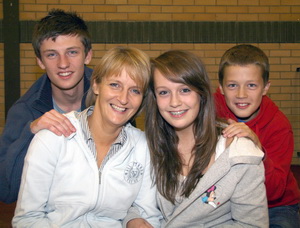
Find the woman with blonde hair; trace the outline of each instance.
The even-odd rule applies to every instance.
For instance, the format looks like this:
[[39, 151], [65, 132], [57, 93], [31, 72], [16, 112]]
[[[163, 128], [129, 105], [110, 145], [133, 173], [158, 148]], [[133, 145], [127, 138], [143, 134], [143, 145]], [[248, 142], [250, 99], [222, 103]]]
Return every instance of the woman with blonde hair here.
[[114, 228], [122, 227], [122, 222], [126, 215], [129, 208], [134, 205], [141, 209], [142, 217], [155, 227], [159, 227], [159, 217], [160, 213], [155, 206], [155, 193], [150, 176], [150, 159], [146, 140], [143, 132], [134, 127], [129, 123], [141, 109], [144, 96], [148, 86], [150, 71], [150, 61], [148, 56], [143, 52], [135, 48], [116, 47], [112, 49], [105, 54], [95, 68], [91, 80], [91, 86], [87, 98], [87, 109], [82, 112], [71, 112], [66, 115], [76, 128], [76, 132], [67, 138], [63, 136], [58, 136], [48, 130], [43, 130], [37, 133], [30, 145], [25, 161], [20, 191], [14, 218], [12, 222], [13, 227], [110, 227]]

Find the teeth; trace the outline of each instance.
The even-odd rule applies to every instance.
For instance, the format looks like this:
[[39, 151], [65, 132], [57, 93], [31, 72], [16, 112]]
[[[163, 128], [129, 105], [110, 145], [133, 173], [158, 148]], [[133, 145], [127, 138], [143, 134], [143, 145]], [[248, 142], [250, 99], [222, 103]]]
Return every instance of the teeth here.
[[236, 105], [241, 106], [246, 106], [249, 105], [245, 103], [241, 104], [240, 103]]
[[59, 73], [59, 75], [64, 77], [67, 76], [68, 76], [72, 73], [70, 72], [67, 72], [63, 73]]
[[172, 115], [180, 115], [184, 113], [185, 112], [187, 111], [182, 110], [184, 111], [181, 111], [171, 112]]
[[112, 104], [111, 107], [112, 105], [113, 109], [117, 110], [118, 111], [123, 112], [127, 109], [126, 108], [122, 108]]

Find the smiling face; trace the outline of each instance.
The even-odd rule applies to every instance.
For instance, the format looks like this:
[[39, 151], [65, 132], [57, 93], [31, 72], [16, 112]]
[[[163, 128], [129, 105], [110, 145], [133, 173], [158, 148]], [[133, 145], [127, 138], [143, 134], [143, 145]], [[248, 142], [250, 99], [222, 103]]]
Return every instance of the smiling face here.
[[94, 114], [97, 115], [96, 119], [100, 119], [101, 123], [105, 126], [121, 127], [133, 117], [139, 109], [142, 102], [143, 97], [143, 93], [141, 88], [129, 75], [124, 68], [119, 75], [108, 76], [103, 78], [100, 84], [94, 82], [93, 87], [93, 91], [97, 96], [95, 104], [95, 109]]
[[194, 91], [188, 86], [184, 84], [180, 83], [176, 83], [169, 80], [163, 76], [159, 70], [154, 70], [154, 81], [155, 93], [158, 107], [159, 111], [162, 116], [168, 123], [174, 127], [176, 131], [188, 130], [192, 130], [193, 124], [199, 112], [200, 108], [200, 95]]
[[83, 77], [84, 73], [84, 64], [88, 64], [90, 62], [92, 55], [92, 51], [89, 51], [87, 55], [85, 55], [85, 49], [82, 43], [80, 38], [77, 36], [63, 35], [59, 35], [55, 40], [49, 39], [43, 41], [40, 48], [41, 55], [41, 59], [37, 58], [38, 63], [40, 67], [46, 71], [49, 78], [53, 86], [61, 90], [70, 90], [77, 86], [81, 81]]
[[242, 119], [244, 121], [248, 121], [254, 118], [258, 113], [262, 98], [267, 92], [270, 85], [269, 81], [265, 86], [262, 77], [262, 71], [260, 67], [253, 64], [243, 66], [235, 65], [229, 66], [225, 68], [224, 73], [223, 85], [220, 86], [221, 93], [225, 95], [226, 104], [229, 108], [235, 115], [238, 119]]

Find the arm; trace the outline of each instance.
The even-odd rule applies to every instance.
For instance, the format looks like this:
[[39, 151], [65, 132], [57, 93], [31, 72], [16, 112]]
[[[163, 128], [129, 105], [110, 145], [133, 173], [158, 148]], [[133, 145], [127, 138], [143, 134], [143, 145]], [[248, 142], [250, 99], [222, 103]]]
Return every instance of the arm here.
[[246, 137], [252, 140], [256, 146], [258, 146], [261, 150], [262, 148], [260, 141], [258, 137], [245, 123], [241, 122], [237, 122], [231, 119], [228, 119], [228, 121], [229, 125], [224, 129], [222, 133], [225, 138], [230, 138], [236, 136], [240, 138], [241, 137]]
[[65, 116], [53, 110], [49, 111], [40, 117], [41, 113], [34, 113], [31, 108], [26, 105], [26, 103], [18, 102], [9, 111], [7, 117], [5, 128], [0, 140], [0, 200], [6, 203], [10, 203], [16, 201], [19, 189], [24, 160], [29, 145], [35, 133], [42, 129], [48, 129], [59, 135], [63, 134], [67, 136], [76, 130]]
[[[268, 228], [268, 211], [266, 194], [264, 182], [264, 169], [262, 163], [258, 165], [250, 164], [246, 164], [247, 167], [236, 187], [234, 192], [231, 198], [231, 211], [234, 222], [233, 226], [236, 227], [240, 226], [243, 227], [263, 227]], [[234, 167], [238, 169], [239, 166]], [[240, 172], [239, 170], [236, 172]]]
[[294, 148], [294, 142], [293, 133], [290, 125], [286, 117], [280, 112], [279, 112], [267, 126], [263, 129], [259, 129], [257, 134], [244, 123], [238, 123], [232, 120], [229, 120], [230, 126], [225, 129], [224, 131], [227, 137], [229, 137], [229, 131], [234, 132], [232, 135], [236, 135], [239, 137], [247, 137], [251, 139], [258, 147], [260, 146], [265, 153], [264, 162], [266, 180], [265, 181], [267, 192], [267, 197], [269, 202], [275, 201], [283, 197], [284, 193], [285, 195], [286, 188], [289, 184], [288, 182], [288, 178], [290, 170], [290, 166], [293, 154]]
[[31, 131], [34, 135], [38, 132], [43, 129], [47, 129], [51, 131], [55, 134], [59, 136], [63, 135], [67, 137], [76, 131], [75, 127], [73, 126], [68, 118], [62, 114], [53, 109], [51, 110], [32, 122], [30, 125]]
[[26, 155], [24, 166], [21, 185], [15, 213], [12, 223], [13, 227], [55, 227], [47, 217], [47, 212], [51, 211], [51, 207], [47, 203], [51, 189], [51, 185], [55, 170], [59, 154], [59, 149], [53, 150], [48, 149], [48, 145], [55, 144], [54, 140], [47, 140], [47, 144], [43, 139], [49, 137], [50, 132], [42, 132], [47, 134], [37, 134], [33, 139], [28, 150], [27, 157]]
[[158, 208], [156, 201], [156, 188], [151, 177], [149, 152], [147, 148], [146, 154], [147, 152], [147, 162], [141, 186], [141, 188], [137, 197], [133, 204], [133, 206], [129, 209], [128, 213], [123, 222], [123, 227], [133, 228], [136, 227], [142, 228], [143, 227], [160, 227], [160, 220], [162, 217], [161, 213]]
[[[294, 140], [292, 131], [287, 124], [284, 128], [283, 126], [276, 127], [268, 126], [272, 130], [266, 138], [262, 142], [266, 153], [266, 157], [264, 160], [265, 171], [268, 201], [272, 202], [287, 196], [286, 189], [288, 185], [290, 189], [291, 187], [289, 181], [292, 181], [289, 176], [290, 172], [290, 167], [294, 149]], [[295, 187], [297, 186], [295, 183]]]
[[30, 126], [31, 121], [34, 119], [34, 115], [27, 106], [23, 103], [18, 103], [11, 108], [8, 113], [5, 128], [1, 137], [0, 142], [0, 200], [6, 203], [10, 203], [16, 201], [19, 189], [21, 177], [24, 161], [25, 156], [30, 143], [34, 135], [31, 133]]

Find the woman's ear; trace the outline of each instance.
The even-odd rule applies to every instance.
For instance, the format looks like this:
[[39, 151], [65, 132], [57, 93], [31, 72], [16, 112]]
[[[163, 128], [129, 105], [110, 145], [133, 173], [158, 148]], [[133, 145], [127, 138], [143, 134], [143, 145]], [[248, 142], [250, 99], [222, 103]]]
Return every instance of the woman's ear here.
[[94, 81], [96, 80], [93, 80], [92, 89], [94, 94], [97, 95], [99, 94], [99, 85]]

